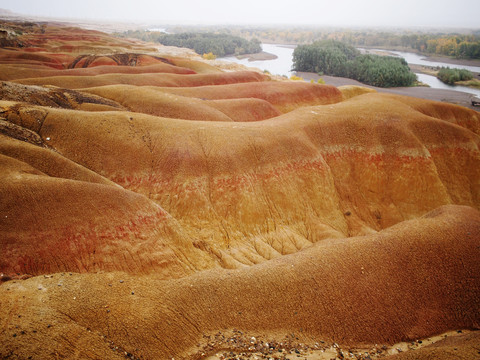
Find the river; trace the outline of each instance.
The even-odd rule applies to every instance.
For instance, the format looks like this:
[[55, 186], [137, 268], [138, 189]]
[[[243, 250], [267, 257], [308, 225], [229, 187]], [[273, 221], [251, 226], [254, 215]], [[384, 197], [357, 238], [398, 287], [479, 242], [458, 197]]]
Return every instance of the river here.
[[234, 56], [226, 57], [220, 59], [223, 60], [230, 61], [242, 64], [249, 67], [255, 67], [269, 72], [273, 75], [283, 75], [290, 77], [293, 73], [291, 70], [293, 62], [293, 56], [294, 46], [288, 46], [272, 44], [262, 44], [262, 50], [265, 52], [276, 55], [278, 59], [268, 60], [250, 61], [247, 59], [238, 59]]
[[[430, 61], [423, 55], [412, 53], [388, 50], [388, 53], [394, 54], [399, 57], [403, 57], [407, 62], [408, 64], [435, 67], [447, 67], [459, 69], [466, 69], [473, 72], [480, 73], [480, 67], [455, 64], [444, 63], [436, 61]], [[416, 73], [418, 80], [428, 85], [432, 88], [444, 89], [464, 92], [476, 95], [480, 97], [480, 89], [477, 89], [464, 86], [452, 86], [444, 83], [434, 76], [421, 73]], [[374, 50], [373, 51], [386, 51], [384, 50]]]
[[453, 64], [444, 63], [435, 61], [428, 60], [425, 55], [421, 55], [414, 53], [403, 52], [397, 51], [392, 51], [388, 50], [388, 52], [404, 58], [409, 64], [415, 64], [434, 67], [447, 67], [461, 69], [466, 69], [470, 71], [480, 73], [480, 66], [472, 66]]
[[[225, 57], [221, 59], [242, 64], [246, 66], [253, 67], [268, 71], [274, 75], [283, 75], [289, 77], [294, 74], [291, 70], [293, 62], [293, 56], [294, 46], [270, 44], [262, 44], [262, 51], [276, 55], [278, 59], [270, 60], [250, 61], [247, 59], [238, 59], [235, 57]], [[410, 64], [414, 64], [435, 67], [463, 68], [475, 72], [480, 73], [480, 67], [472, 66], [465, 66], [426, 60], [424, 56], [413, 53], [394, 51], [387, 51], [403, 58]], [[417, 73], [418, 80], [428, 85], [432, 88], [445, 89], [464, 92], [476, 95], [480, 98], [480, 90], [478, 89], [462, 86], [452, 86], [445, 84], [433, 76], [420, 73]]]

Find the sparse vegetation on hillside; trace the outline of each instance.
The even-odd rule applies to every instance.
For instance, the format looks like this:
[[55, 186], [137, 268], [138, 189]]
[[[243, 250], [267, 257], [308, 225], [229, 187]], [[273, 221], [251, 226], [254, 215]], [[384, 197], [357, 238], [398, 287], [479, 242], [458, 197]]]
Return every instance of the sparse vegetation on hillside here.
[[290, 80], [298, 81], [302, 80], [303, 82], [303, 78], [295, 75], [292, 75], [290, 78]]
[[128, 37], [133, 37], [141, 39], [145, 41], [150, 41], [157, 42], [164, 45], [190, 48], [200, 55], [211, 53], [218, 57], [229, 55], [237, 55], [258, 53], [262, 51], [261, 42], [255, 38], [248, 40], [240, 37], [222, 33], [199, 33], [189, 32], [174, 34], [168, 34], [159, 32], [141, 31], [127, 31], [122, 35]]
[[320, 73], [328, 75], [352, 78], [363, 83], [379, 87], [389, 87], [412, 86], [416, 80], [415, 74], [411, 72], [406, 62], [403, 58], [398, 58], [386, 56], [370, 55], [361, 55], [360, 52], [351, 46], [337, 41], [328, 40], [306, 45], [298, 46], [293, 53], [293, 70]]

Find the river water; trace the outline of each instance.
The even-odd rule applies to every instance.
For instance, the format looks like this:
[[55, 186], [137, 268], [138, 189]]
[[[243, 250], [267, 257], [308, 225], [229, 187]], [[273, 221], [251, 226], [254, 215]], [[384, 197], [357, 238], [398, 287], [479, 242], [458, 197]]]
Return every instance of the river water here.
[[255, 67], [269, 72], [273, 75], [283, 75], [290, 77], [293, 73], [291, 70], [293, 62], [293, 56], [294, 46], [286, 46], [271, 44], [262, 44], [262, 50], [265, 52], [276, 55], [278, 59], [270, 60], [250, 61], [247, 59], [238, 59], [234, 56], [226, 57], [220, 59], [223, 60], [230, 61], [242, 64], [249, 67]]
[[[246, 66], [253, 67], [268, 71], [274, 75], [283, 75], [289, 77], [294, 74], [291, 70], [293, 63], [293, 56], [294, 46], [290, 46], [271, 44], [262, 44], [262, 51], [276, 55], [277, 59], [272, 60], [250, 61], [247, 59], [238, 59], [234, 56], [221, 58], [223, 60], [230, 61], [242, 64]], [[440, 62], [428, 61], [424, 56], [413, 53], [394, 51], [387, 51], [403, 58], [410, 64], [416, 64], [426, 66], [437, 67], [463, 68], [475, 72], [480, 73], [480, 67], [449, 64]], [[418, 80], [428, 85], [432, 88], [445, 89], [464, 92], [476, 95], [480, 98], [480, 90], [463, 86], [452, 86], [445, 84], [433, 76], [419, 73], [417, 73]]]
[[439, 62], [427, 60], [424, 55], [421, 55], [413, 53], [404, 52], [396, 51], [392, 51], [388, 50], [388, 52], [404, 58], [409, 64], [415, 64], [434, 67], [447, 67], [461, 69], [466, 69], [473, 72], [480, 72], [480, 66], [470, 66], [454, 64], [451, 64]]
[[[470, 66], [444, 63], [440, 62], [427, 60], [425, 56], [414, 53], [403, 52], [397, 51], [392, 51], [388, 50], [388, 53], [394, 54], [399, 57], [403, 57], [407, 62], [408, 64], [412, 64], [433, 67], [447, 67], [459, 69], [466, 69], [470, 71], [480, 73], [480, 67], [476, 66]], [[432, 88], [444, 89], [464, 92], [476, 95], [480, 97], [480, 89], [477, 89], [464, 86], [455, 86], [449, 85], [444, 83], [434, 76], [420, 73], [416, 73], [418, 80], [428, 85]], [[376, 51], [383, 51], [381, 50], [373, 50]]]

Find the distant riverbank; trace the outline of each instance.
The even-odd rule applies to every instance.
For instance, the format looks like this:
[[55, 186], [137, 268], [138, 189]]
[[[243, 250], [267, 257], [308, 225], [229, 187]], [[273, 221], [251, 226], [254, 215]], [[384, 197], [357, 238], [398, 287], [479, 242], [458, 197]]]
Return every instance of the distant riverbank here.
[[376, 46], [374, 47], [363, 46], [362, 48], [370, 50], [374, 50], [374, 49], [383, 51], [387, 53], [390, 52], [403, 52], [412, 53], [416, 54], [421, 57], [426, 61], [443, 63], [471, 67], [469, 66], [476, 67], [480, 67], [480, 59], [459, 59], [451, 57], [438, 55], [430, 55], [420, 52], [415, 49], [400, 47], [385, 48]]
[[259, 61], [274, 60], [278, 58], [278, 56], [264, 51], [261, 52], [255, 54], [251, 54], [239, 55], [235, 57], [240, 60], [246, 59], [249, 61]]
[[[354, 80], [347, 78], [328, 76], [320, 76], [325, 81], [326, 84], [336, 86], [336, 87], [346, 85], [356, 85], [374, 89], [379, 92], [390, 93], [399, 95], [410, 96], [426, 99], [456, 104], [479, 111], [479, 107], [473, 107], [471, 103], [472, 94], [453, 90], [431, 88], [429, 87], [410, 87], [388, 88], [382, 88], [366, 85]], [[320, 77], [318, 74], [313, 73], [297, 72], [297, 75], [308, 81], [313, 80], [316, 82]]]
[[[418, 70], [419, 77], [421, 81], [426, 82], [439, 81], [434, 85], [439, 88], [431, 87], [417, 87], [395, 88], [383, 89], [385, 88], [377, 88], [363, 84], [351, 79], [322, 76], [326, 83], [336, 86], [347, 85], [356, 85], [373, 88], [380, 92], [392, 93], [457, 104], [474, 109], [478, 111], [480, 109], [472, 107], [471, 100], [473, 94], [457, 87], [456, 90], [442, 83], [434, 77], [430, 75], [421, 75], [428, 74], [427, 68], [437, 63], [426, 63], [429, 65], [420, 65], [408, 64]], [[262, 44], [263, 52], [273, 54], [278, 57], [273, 60], [258, 60], [256, 59], [251, 61], [247, 58], [239, 59], [235, 57], [224, 58], [218, 59], [239, 63], [248, 67], [255, 67], [261, 70], [267, 70], [273, 75], [283, 75], [289, 77], [294, 74], [291, 70], [292, 64], [292, 57], [295, 46], [288, 45]], [[297, 75], [308, 81], [312, 80], [317, 81], [319, 77], [318, 74], [297, 72]], [[479, 64], [468, 60], [450, 59], [452, 62], [455, 61], [456, 65], [471, 66], [475, 67]], [[386, 53], [390, 51], [383, 49], [376, 50]], [[373, 52], [375, 49], [367, 49]], [[258, 55], [262, 57], [267, 55]], [[422, 55], [421, 59], [425, 60]], [[392, 50], [392, 55], [395, 50]]]

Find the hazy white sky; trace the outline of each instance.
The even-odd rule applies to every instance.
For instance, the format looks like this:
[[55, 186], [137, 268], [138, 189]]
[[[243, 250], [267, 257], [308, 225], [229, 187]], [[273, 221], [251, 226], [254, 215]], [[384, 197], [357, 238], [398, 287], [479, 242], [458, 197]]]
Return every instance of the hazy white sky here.
[[83, 0], [79, 1], [65, 0], [0, 0], [0, 7], [16, 12], [31, 15], [112, 20], [120, 20], [152, 22], [215, 24], [280, 24], [378, 26], [432, 26], [480, 28], [480, 0], [288, 0], [166, 0]]

